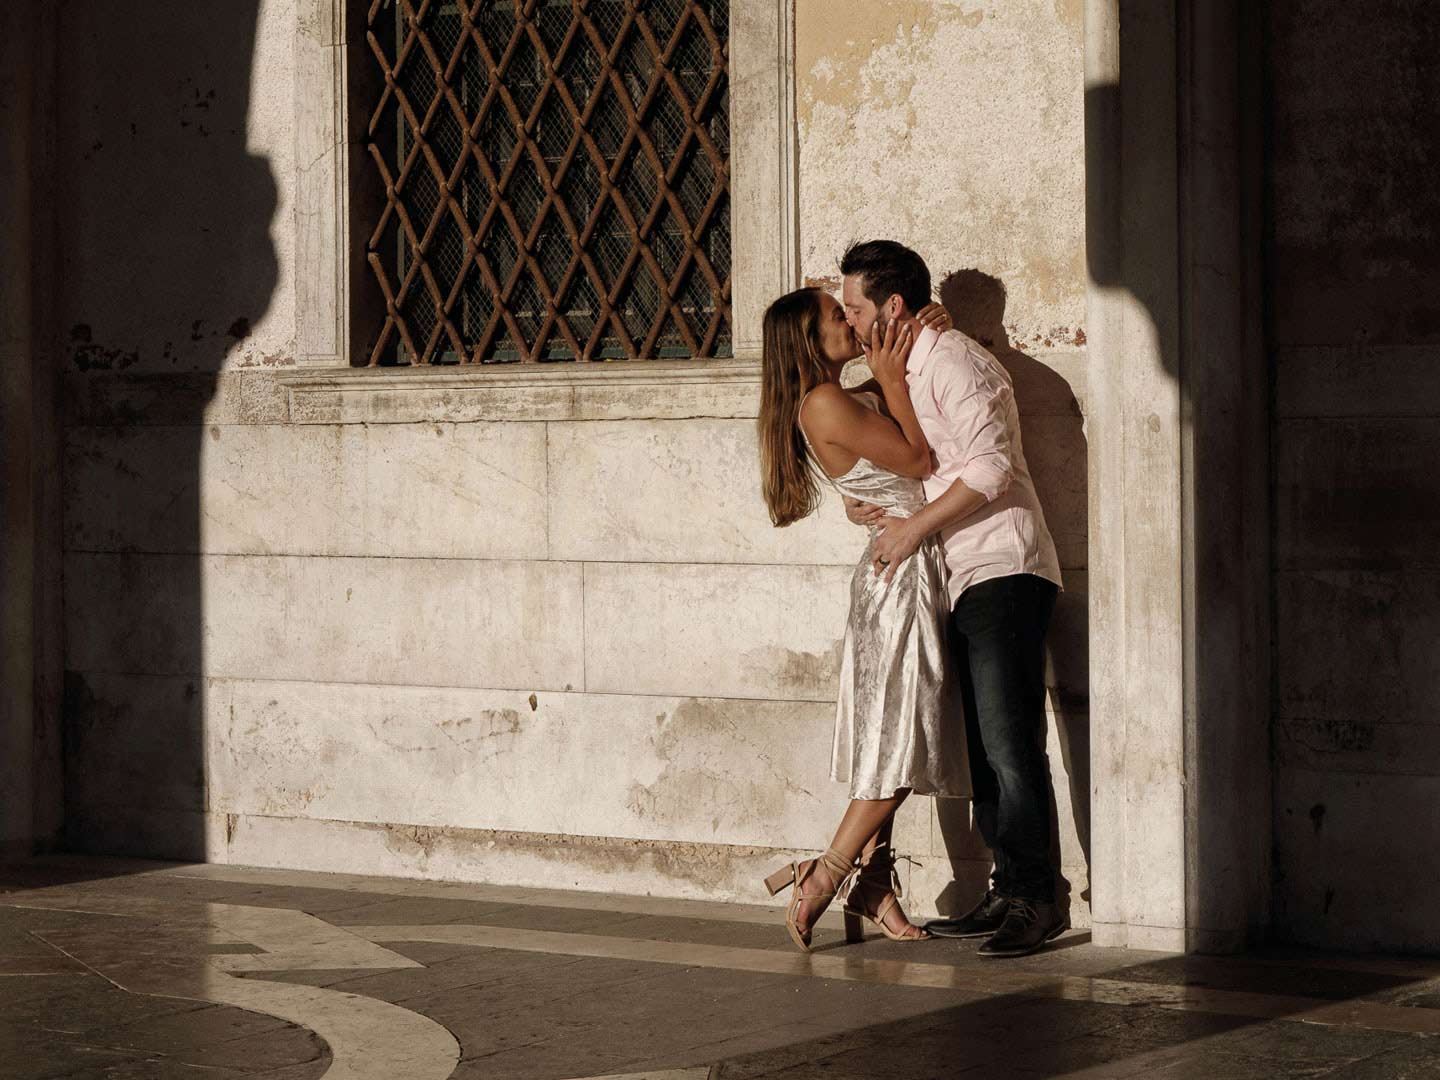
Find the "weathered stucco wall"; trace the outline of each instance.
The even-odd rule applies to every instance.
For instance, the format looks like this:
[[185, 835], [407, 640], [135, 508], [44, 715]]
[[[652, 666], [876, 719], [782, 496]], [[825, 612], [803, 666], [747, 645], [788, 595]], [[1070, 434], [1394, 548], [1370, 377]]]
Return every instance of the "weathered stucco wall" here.
[[851, 241], [878, 236], [902, 238], [927, 258], [937, 287], [955, 272], [979, 270], [1003, 282], [1008, 298], [1002, 321], [1009, 344], [1033, 354], [1082, 346], [1085, 305], [1082, 5], [1078, 0], [939, 0], [797, 0], [797, 112], [800, 134], [801, 273], [811, 279], [834, 278], [840, 254]]
[[1328, 0], [1270, 5], [1268, 39], [1273, 141], [1267, 171], [1271, 210], [1269, 263], [1270, 343], [1275, 370], [1276, 660], [1275, 770], [1276, 930], [1303, 941], [1354, 948], [1440, 949], [1434, 885], [1440, 873], [1440, 728], [1435, 707], [1440, 636], [1440, 390], [1440, 191], [1434, 183], [1435, 103], [1440, 93], [1440, 11], [1432, 4], [1402, 0], [1359, 6]]
[[[1051, 694], [1051, 752], [1065, 874], [1078, 891], [1088, 888], [1089, 742], [1085, 600], [1087, 592], [1087, 448], [1080, 403], [1084, 401], [1086, 275], [1083, 62], [1083, 5], [1076, 0], [973, 2], [890, 0], [796, 0], [796, 60], [801, 274], [808, 283], [836, 283], [840, 256], [850, 242], [881, 236], [902, 240], [925, 257], [937, 292], [962, 329], [991, 349], [1014, 377], [1023, 417], [1025, 447], [1067, 582], [1051, 657], [1065, 694]], [[975, 852], [957, 838], [951, 849], [957, 875], [973, 881]]]
[[[284, 381], [293, 351], [293, 158], [288, 133], [292, 4], [159, 5], [153, 19], [70, 4], [65, 33], [80, 44], [62, 70], [67, 190], [66, 626], [69, 835], [77, 847], [244, 862], [759, 900], [759, 872], [828, 841], [845, 794], [826, 778], [838, 641], [860, 535], [829, 501], [817, 521], [773, 530], [758, 497], [754, 369], [732, 364], [686, 382], [677, 367], [601, 372], [580, 387], [560, 373], [400, 373], [337, 388]], [[1066, 6], [1038, 5], [1024, 17], [1045, 47], [1005, 57], [1020, 36], [1008, 3], [952, 26], [948, 13], [925, 31], [942, 43], [914, 82], [922, 96], [956, 53], [1028, 90], [988, 98], [987, 139], [1016, 128], [1049, 140], [1024, 184], [957, 132], [937, 149], [944, 93], [892, 156], [910, 177], [951, 159], [958, 178], [923, 215], [865, 218], [866, 228], [912, 241], [931, 258], [960, 324], [990, 342], [1015, 374], [1026, 426], [1026, 449], [1062, 553], [1068, 584], [1053, 631], [1052, 751], [1063, 866], [1084, 924], [1088, 789], [1085, 635], [1085, 447], [1081, 428], [1083, 279], [1075, 180], [1080, 154], [1079, 24]], [[815, 274], [831, 274], [840, 241], [820, 223], [851, 194], [818, 124], [870, 123], [840, 99], [814, 97], [821, 61], [842, 46], [802, 3], [802, 241]], [[907, 872], [918, 909], [953, 909], [971, 902], [987, 867], [963, 804], [917, 800], [905, 809], [896, 841], [922, 865]], [[113, 61], [116, 41], [150, 49], [154, 33], [184, 35], [167, 81], [136, 87]], [[936, 240], [949, 217], [962, 231]]]
[[[66, 2], [60, 8], [59, 190], [63, 236], [61, 327], [74, 369], [143, 372], [205, 371], [290, 362], [294, 340], [293, 225], [294, 5], [292, 0], [157, 0], [140, 13], [120, 6]], [[138, 77], [132, 57], [154, 66], [155, 77]]]

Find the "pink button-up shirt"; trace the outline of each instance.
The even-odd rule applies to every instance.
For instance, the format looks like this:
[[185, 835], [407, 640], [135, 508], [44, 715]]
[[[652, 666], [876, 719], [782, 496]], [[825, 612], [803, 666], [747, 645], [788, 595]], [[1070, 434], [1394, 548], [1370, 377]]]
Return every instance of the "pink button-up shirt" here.
[[957, 330], [940, 334], [925, 328], [917, 338], [907, 362], [907, 382], [917, 417], [938, 464], [924, 484], [927, 500], [934, 501], [958, 479], [987, 498], [990, 502], [940, 534], [949, 575], [949, 597], [952, 608], [968, 587], [1001, 576], [1030, 573], [1062, 585], [1058, 558], [1023, 455], [1018, 411], [1009, 374], [987, 350]]

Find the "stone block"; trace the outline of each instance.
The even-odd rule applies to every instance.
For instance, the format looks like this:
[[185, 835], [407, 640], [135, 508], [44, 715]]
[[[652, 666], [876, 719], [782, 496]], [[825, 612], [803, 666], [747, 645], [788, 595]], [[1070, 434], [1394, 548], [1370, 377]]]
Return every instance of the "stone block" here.
[[[150, 425], [194, 426], [207, 421], [213, 423], [240, 423], [243, 382], [256, 376], [273, 378], [269, 373], [211, 372], [93, 372], [67, 373], [63, 380], [62, 415], [66, 426], [127, 426]], [[284, 422], [284, 412], [272, 417], [273, 422]]]
[[204, 642], [206, 631], [201, 605], [204, 560], [195, 556], [71, 552], [64, 557], [65, 652], [67, 669], [83, 673], [128, 672], [142, 674], [198, 675], [206, 671]]
[[201, 479], [198, 464], [202, 427], [99, 427], [72, 429], [66, 433], [63, 489], [64, 543], [69, 551], [198, 551]]
[[288, 390], [291, 419], [298, 423], [347, 424], [401, 424], [445, 422], [675, 420], [711, 417], [754, 419], [758, 406], [759, 368], [752, 361], [691, 359], [680, 361], [643, 360], [580, 364], [520, 364], [447, 366], [423, 370], [384, 368], [319, 371], [296, 370], [280, 379]]
[[845, 807], [845, 788], [827, 778], [833, 709], [827, 704], [477, 690], [446, 688], [212, 680], [207, 691], [212, 806], [227, 813], [527, 832], [766, 847], [824, 848]]
[[70, 549], [241, 554], [366, 555], [444, 558], [543, 558], [545, 554], [545, 432], [534, 424], [418, 424], [362, 426], [280, 425], [71, 429], [67, 440], [66, 541]]
[[607, 423], [558, 423], [549, 425], [549, 533], [552, 555], [557, 558], [604, 561], [824, 564], [854, 566], [866, 547], [866, 531], [847, 522], [839, 498], [827, 488], [818, 514], [783, 529], [772, 526], [762, 500], [755, 421], [698, 419], [682, 421], [619, 421]]
[[585, 687], [592, 692], [831, 701], [835, 699], [839, 645], [844, 635], [851, 568], [614, 563], [585, 565]]
[[239, 815], [232, 817], [222, 861], [258, 867], [304, 867], [318, 871], [614, 893], [777, 904], [786, 898], [770, 901], [760, 883], [765, 875], [792, 859], [813, 855], [813, 851], [640, 840], [629, 841], [608, 837], [499, 832], [405, 825]]
[[1276, 562], [1284, 569], [1440, 570], [1440, 549], [1433, 540], [1440, 528], [1440, 419], [1386, 417], [1381, 419], [1287, 420], [1276, 428]]
[[974, 821], [971, 799], [937, 799], [932, 801], [931, 843], [927, 854], [945, 859], [960, 861], [983, 861], [988, 867], [992, 861], [992, 855]]
[[988, 857], [976, 859], [952, 859], [941, 856], [920, 857], [915, 864], [905, 864], [906, 912], [913, 919], [937, 916], [952, 916], [965, 913], [982, 897], [988, 887], [992, 863]]
[[493, 687], [529, 691], [577, 689], [583, 680], [581, 569], [563, 563], [361, 558], [70, 554], [66, 560], [66, 616], [70, 667], [74, 670], [281, 679]]
[[1274, 762], [1277, 768], [1297, 767], [1322, 772], [1357, 772], [1382, 775], [1440, 776], [1440, 726], [1436, 722], [1416, 723], [1386, 721], [1382, 718], [1325, 716], [1321, 717], [1277, 719], [1274, 726]]
[[65, 795], [68, 817], [89, 819], [133, 808], [156, 814], [166, 811], [199, 812], [206, 808], [207, 780], [205, 765], [206, 713], [200, 678], [169, 678], [76, 672], [66, 674], [64, 699]]
[[1359, 571], [1276, 574], [1277, 716], [1282, 725], [1298, 721], [1325, 735], [1323, 744], [1352, 756], [1375, 743], [1378, 724], [1406, 723], [1440, 731], [1432, 704], [1440, 694], [1440, 670], [1433, 661], [1440, 647], [1440, 574], [1427, 572], [1379, 573]]
[[161, 808], [140, 804], [101, 803], [66, 805], [65, 842], [67, 850], [79, 853], [194, 862], [203, 862], [217, 858], [224, 850], [225, 821], [202, 811]]
[[1434, 377], [1440, 366], [1440, 347], [1404, 345], [1395, 347], [1321, 347], [1281, 348], [1275, 350], [1275, 412], [1280, 419], [1311, 419], [1323, 417], [1440, 417], [1440, 381]]
[[1273, 931], [1283, 939], [1357, 951], [1393, 950], [1432, 953], [1440, 948], [1440, 930], [1435, 921], [1434, 884], [1440, 874], [1440, 816], [1432, 811], [1440, 797], [1440, 776], [1380, 776], [1363, 772], [1320, 771], [1296, 767], [1277, 769], [1275, 780], [1275, 886]]
[[931, 823], [934, 813], [934, 798], [915, 795], [905, 801], [896, 813], [892, 835], [892, 844], [897, 852], [909, 855], [927, 855], [930, 851]]

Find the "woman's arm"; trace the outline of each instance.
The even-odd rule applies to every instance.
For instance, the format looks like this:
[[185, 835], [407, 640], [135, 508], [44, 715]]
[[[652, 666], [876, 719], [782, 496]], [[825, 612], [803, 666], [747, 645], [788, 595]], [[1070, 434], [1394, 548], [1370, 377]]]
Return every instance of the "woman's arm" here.
[[888, 411], [899, 427], [914, 455], [915, 471], [901, 471], [901, 475], [922, 478], [929, 475], [932, 467], [930, 447], [915, 413], [906, 378], [906, 366], [916, 333], [913, 322], [907, 320], [898, 330], [893, 319], [887, 326], [883, 343], [876, 328], [872, 325], [870, 346], [867, 354], [872, 372], [880, 385]]
[[883, 341], [874, 334], [870, 348], [871, 367], [894, 421], [863, 405], [837, 384], [829, 383], [816, 388], [807, 398], [802, 408], [802, 424], [812, 440], [841, 452], [835, 456], [852, 467], [859, 457], [900, 475], [917, 478], [928, 476], [931, 470], [931, 451], [911, 405], [903, 371], [914, 335], [908, 326], [898, 327], [891, 322]]
[[[954, 326], [947, 309], [937, 302], [932, 302], [916, 313], [914, 317], [921, 325], [919, 330], [928, 329], [935, 330], [937, 334], [946, 332]], [[877, 379], [872, 378], [861, 384], [851, 388], [851, 393], [864, 391], [882, 393]]]

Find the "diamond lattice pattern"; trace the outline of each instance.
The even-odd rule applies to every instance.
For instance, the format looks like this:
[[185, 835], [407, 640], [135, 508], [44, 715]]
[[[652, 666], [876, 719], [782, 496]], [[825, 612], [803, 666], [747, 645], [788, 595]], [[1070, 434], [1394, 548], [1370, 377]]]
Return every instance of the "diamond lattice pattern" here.
[[371, 0], [366, 39], [384, 82], [368, 124], [367, 151], [386, 193], [386, 202], [368, 242], [368, 260], [386, 302], [387, 316], [369, 363], [471, 363], [631, 357], [729, 355], [731, 341], [728, 68], [728, 0]]

